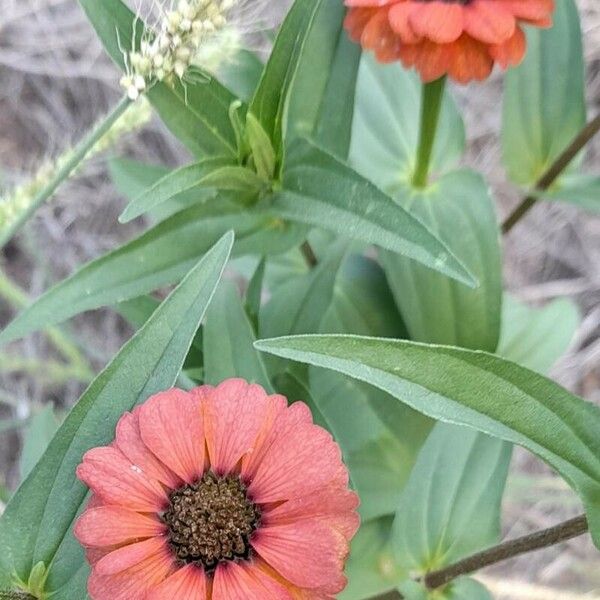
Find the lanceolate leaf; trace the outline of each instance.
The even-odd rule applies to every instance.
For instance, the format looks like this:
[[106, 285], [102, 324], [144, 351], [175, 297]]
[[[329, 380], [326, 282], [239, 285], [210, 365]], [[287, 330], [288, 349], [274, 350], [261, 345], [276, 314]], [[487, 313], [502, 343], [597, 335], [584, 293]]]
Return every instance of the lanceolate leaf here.
[[69, 278], [50, 290], [12, 322], [0, 335], [0, 343], [23, 336], [37, 329], [65, 320], [81, 312], [131, 299], [180, 280], [208, 249], [228, 230], [235, 230], [237, 236], [234, 252], [237, 256], [249, 253], [280, 253], [296, 245], [304, 236], [304, 231], [285, 224], [274, 216], [264, 211], [250, 212], [222, 198], [217, 202], [192, 207], [173, 216], [126, 245], [88, 264]]
[[250, 192], [258, 192], [263, 185], [260, 179], [250, 170], [233, 164], [231, 159], [223, 157], [205, 159], [199, 162], [178, 169], [166, 175], [132, 201], [118, 219], [124, 223], [153, 210], [174, 198], [183, 196], [193, 198], [192, 202], [202, 200], [204, 190], [213, 188], [223, 191]]
[[440, 420], [469, 426], [478, 430], [525, 447], [539, 456], [560, 473], [579, 494], [585, 505], [595, 543], [600, 547], [600, 440], [597, 433], [600, 427], [600, 409], [571, 394], [545, 377], [493, 355], [450, 347], [349, 336], [301, 336], [257, 342], [257, 347], [281, 357], [335, 370], [372, 384], [427, 415]]
[[479, 350], [495, 351], [499, 340], [502, 297], [502, 274], [498, 224], [494, 205], [486, 184], [479, 174], [465, 169], [445, 175], [424, 192], [412, 191], [400, 202], [443, 240], [481, 284], [475, 289], [471, 289], [441, 274], [396, 254], [382, 253], [381, 259], [396, 300], [413, 340], [431, 343], [448, 344]]
[[[178, 82], [171, 87], [165, 83], [158, 83], [149, 91], [148, 96], [166, 124], [181, 141], [197, 156], [229, 154], [227, 155], [236, 156], [235, 136], [230, 124], [228, 113], [230, 104], [237, 98], [210, 76], [205, 83], [187, 83], [185, 88]], [[123, 51], [128, 52], [138, 47], [144, 28], [143, 22], [120, 0], [78, 0], [112, 59], [123, 69], [125, 65]], [[134, 31], [137, 37], [133, 41]]]
[[[347, 43], [342, 26], [345, 9], [342, 3], [328, 0], [296, 0], [279, 32], [274, 48], [249, 109], [258, 119], [272, 140], [276, 151], [280, 156], [283, 141], [290, 141], [297, 135], [310, 135], [323, 125], [335, 129], [336, 135], [323, 134], [322, 139], [332, 141], [338, 147], [331, 147], [345, 156], [344, 145], [348, 145], [355, 73], [357, 69], [359, 52]], [[332, 114], [333, 98], [344, 97], [344, 110], [337, 112], [335, 120], [327, 123], [321, 115]]]
[[271, 206], [272, 210], [284, 218], [328, 229], [340, 235], [379, 246], [390, 251], [402, 254], [431, 268], [437, 270], [469, 285], [475, 285], [473, 277], [447, 247], [429, 229], [370, 182], [332, 156], [305, 139], [298, 139], [289, 149], [283, 179], [283, 190], [274, 194]]
[[216, 294], [215, 299], [208, 312], [204, 329], [205, 383], [216, 385], [229, 377], [242, 377], [248, 381], [260, 384], [269, 392], [273, 391], [261, 354], [254, 347], [255, 335], [235, 286], [229, 282], [222, 282]]
[[[71, 532], [73, 521], [86, 500], [88, 490], [76, 480], [75, 469], [85, 452], [92, 447], [108, 444], [114, 435], [114, 427], [122, 414], [155, 393], [168, 388], [174, 384], [194, 336], [217, 286], [232, 247], [233, 237], [228, 233], [201, 261], [92, 384], [68, 417], [41, 460], [13, 498], [0, 521], [0, 585], [7, 585], [14, 573], [26, 581], [32, 566], [41, 561], [50, 569], [46, 592], [58, 592], [58, 598], [85, 598], [84, 555]], [[59, 590], [69, 588], [70, 597]], [[78, 583], [74, 590], [72, 580], [75, 576]]]
[[422, 448], [399, 503], [394, 526], [393, 542], [396, 559], [401, 566], [411, 572], [425, 573], [448, 565], [466, 556], [496, 543], [500, 535], [500, 508], [511, 456], [511, 445], [475, 431], [445, 423], [438, 423]]
[[504, 160], [510, 177], [519, 184], [532, 185], [549, 166], [566, 148], [585, 123], [586, 113], [584, 86], [584, 64], [581, 27], [577, 8], [573, 0], [562, 0], [556, 3], [553, 28], [548, 30], [529, 28], [527, 32], [528, 51], [524, 61], [519, 67], [507, 73], [504, 104], [503, 143]]

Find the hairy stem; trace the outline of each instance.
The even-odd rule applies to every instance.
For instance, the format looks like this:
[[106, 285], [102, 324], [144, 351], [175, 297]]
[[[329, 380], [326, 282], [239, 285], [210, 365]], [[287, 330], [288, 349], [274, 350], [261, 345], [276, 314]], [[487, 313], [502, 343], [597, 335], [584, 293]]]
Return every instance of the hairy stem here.
[[435, 81], [423, 85], [422, 98], [421, 115], [420, 136], [415, 171], [413, 177], [413, 185], [418, 188], [423, 188], [427, 186], [429, 179], [429, 174], [430, 166], [444, 93], [446, 79], [443, 77]]
[[[600, 130], [600, 114], [583, 128], [567, 148], [555, 161], [535, 184], [535, 191], [540, 192], [548, 190], [551, 186], [559, 177], [588, 143]], [[509, 233], [513, 228], [531, 209], [537, 202], [539, 198], [535, 192], [526, 197], [504, 222], [502, 228], [504, 234]]]
[[28, 205], [0, 234], [0, 248], [5, 245], [25, 223], [34, 212], [55, 193], [59, 187], [77, 168], [85, 159], [88, 154], [94, 147], [110, 130], [132, 103], [125, 96], [105, 119], [85, 138], [76, 146], [68, 160], [63, 164], [52, 177], [49, 182], [32, 200]]
[[551, 546], [584, 534], [588, 531], [588, 523], [585, 514], [550, 528], [508, 541], [473, 555], [443, 569], [426, 574], [422, 579], [428, 589], [432, 590], [444, 586], [458, 577], [472, 573], [481, 569], [526, 553]]

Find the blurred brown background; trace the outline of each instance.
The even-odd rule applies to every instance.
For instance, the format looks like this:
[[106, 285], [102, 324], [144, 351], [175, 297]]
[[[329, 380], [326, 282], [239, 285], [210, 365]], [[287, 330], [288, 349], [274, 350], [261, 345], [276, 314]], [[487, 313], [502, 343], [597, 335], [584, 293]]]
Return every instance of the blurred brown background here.
[[[102, 49], [75, 0], [0, 0], [0, 191], [26, 180], [45, 159], [56, 156], [77, 139], [118, 99], [118, 75]], [[553, 377], [572, 390], [600, 404], [600, 219], [565, 205], [543, 204], [534, 209], [505, 241], [507, 287], [522, 299], [538, 305], [558, 297], [571, 297], [579, 306], [584, 318], [568, 355], [554, 368]], [[39, 211], [23, 232], [1, 252], [2, 269], [32, 298], [83, 264], [131, 237], [142, 224], [118, 225], [117, 217], [125, 203], [107, 177], [106, 154], [89, 162], [78, 177], [64, 185], [51, 203]], [[486, 574], [497, 598], [542, 600], [600, 598], [600, 558], [588, 542], [580, 538], [561, 547], [521, 559]], [[60, 358], [44, 335], [37, 335], [0, 352], [0, 403], [4, 397], [13, 408], [0, 404], [0, 419], [24, 418], [51, 401], [58, 409], [71, 406], [86, 385], [42, 366]], [[512, 536], [549, 525], [577, 513], [580, 507], [570, 490], [529, 455], [517, 452], [505, 506], [505, 533]], [[465, 109], [470, 145], [468, 161], [486, 174], [495, 191], [501, 216], [519, 200], [518, 190], [505, 183], [498, 140], [502, 79], [498, 74], [484, 85], [454, 91]], [[98, 311], [76, 318], [65, 328], [95, 370], [103, 367], [132, 331], [111, 311]], [[182, 163], [187, 155], [155, 119], [143, 131], [127, 136], [108, 155], [123, 155], [172, 165]], [[600, 1], [577, 0], [582, 14], [588, 71], [588, 96], [591, 115], [600, 111]], [[12, 487], [18, 480], [19, 432], [0, 430], [0, 480]], [[600, 168], [600, 139], [589, 152], [589, 165]], [[5, 323], [14, 312], [0, 299], [0, 325]], [[10, 359], [16, 352], [27, 364], [15, 364]], [[290, 0], [277, 2], [279, 14]], [[265, 14], [265, 22], [273, 20], [273, 14]]]

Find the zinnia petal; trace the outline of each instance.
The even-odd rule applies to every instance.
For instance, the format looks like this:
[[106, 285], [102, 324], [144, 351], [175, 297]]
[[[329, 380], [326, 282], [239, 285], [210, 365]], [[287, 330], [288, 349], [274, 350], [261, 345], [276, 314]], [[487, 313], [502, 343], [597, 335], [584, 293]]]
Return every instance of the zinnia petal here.
[[425, 38], [440, 44], [445, 44], [453, 42], [459, 38], [463, 32], [464, 28], [463, 14], [464, 8], [461, 4], [454, 3], [450, 3], [440, 0], [435, 0], [424, 3], [411, 3], [412, 9], [409, 14], [409, 21], [412, 29], [418, 37]]
[[155, 517], [144, 515], [134, 511], [114, 506], [102, 506], [86, 510], [78, 520], [74, 529], [74, 535], [82, 545], [99, 547], [106, 546], [114, 546], [164, 534], [167, 527]]
[[476, 0], [465, 6], [464, 21], [465, 31], [474, 38], [480, 41], [491, 44], [500, 44], [511, 38], [514, 34], [516, 26], [516, 20], [513, 14], [500, 3], [490, 4], [489, 0]]
[[261, 557], [283, 577], [299, 587], [317, 589], [332, 595], [344, 590], [346, 579], [343, 574], [343, 564], [348, 552], [348, 542], [338, 531], [324, 523], [314, 520], [279, 526], [262, 528], [252, 541], [252, 545]]
[[147, 594], [145, 600], [206, 600], [207, 596], [207, 579], [203, 569], [194, 565], [188, 565], [179, 569]]
[[167, 551], [167, 546], [165, 538], [151, 538], [147, 540], [127, 545], [110, 552], [96, 563], [94, 568], [99, 575], [114, 575], [120, 573], [144, 562], [156, 556], [164, 556]]
[[205, 450], [203, 421], [198, 400], [192, 394], [179, 390], [172, 389], [154, 396], [141, 406], [139, 416], [139, 423], [142, 441], [160, 461], [187, 483], [192, 483], [198, 479], [204, 470]]
[[216, 571], [213, 586], [212, 600], [293, 600], [289, 591], [257, 567], [251, 564], [237, 564], [233, 562], [218, 566]]
[[156, 512], [162, 509], [168, 501], [167, 495], [158, 482], [149, 478], [138, 466], [131, 463], [118, 449], [110, 447], [100, 447], [91, 450], [85, 454], [82, 464], [77, 468], [77, 476], [83, 482], [106, 504], [119, 506], [135, 510], [150, 512]]
[[194, 390], [194, 394], [201, 399], [204, 417], [206, 441], [212, 470], [219, 475], [232, 472], [243, 457], [254, 451], [256, 440], [262, 426], [270, 411], [271, 403], [264, 389], [257, 384], [249, 384], [241, 379], [230, 379], [215, 388], [204, 387]]

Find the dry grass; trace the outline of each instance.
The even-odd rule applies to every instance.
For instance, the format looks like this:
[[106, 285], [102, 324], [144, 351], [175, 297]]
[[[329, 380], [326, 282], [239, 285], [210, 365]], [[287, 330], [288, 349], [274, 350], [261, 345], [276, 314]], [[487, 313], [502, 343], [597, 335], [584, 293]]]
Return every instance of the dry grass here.
[[[0, 182], [10, 185], [27, 178], [32, 169], [46, 157], [55, 155], [85, 130], [117, 100], [116, 74], [74, 0], [0, 0]], [[566, 206], [544, 204], [537, 207], [505, 241], [507, 287], [526, 300], [542, 303], [560, 295], [573, 298], [581, 308], [584, 319], [569, 354], [557, 366], [553, 374], [561, 383], [590, 399], [600, 401], [600, 219]], [[118, 226], [116, 218], [124, 203], [109, 183], [104, 160], [94, 160], [79, 178], [63, 187], [52, 204], [42, 209], [18, 239], [3, 251], [3, 265], [32, 298], [83, 263], [131, 237], [136, 226]], [[585, 598], [592, 589], [600, 590], [600, 560], [588, 541], [579, 539], [566, 544], [559, 552], [555, 549], [518, 560], [489, 574], [497, 579], [494, 589], [498, 598], [517, 600], [524, 598]], [[505, 511], [506, 535], [518, 535], [532, 529], [547, 526], [576, 513], [579, 507], [568, 489], [529, 456], [519, 452], [515, 460]], [[498, 198], [499, 211], [504, 214], [518, 199], [517, 189], [504, 183], [498, 140], [499, 114], [489, 108], [498, 104], [502, 81], [498, 76], [482, 87], [461, 90], [460, 96], [466, 110], [470, 141], [469, 161], [486, 172]], [[77, 318], [68, 328], [96, 368], [101, 367], [131, 333], [121, 320], [109, 311], [99, 311]], [[63, 406], [69, 406], [81, 392], [82, 385], [51, 386], [38, 378], [22, 375], [0, 376], [0, 387], [27, 406], [51, 401]], [[143, 132], [123, 142], [119, 152], [153, 161], [175, 164], [184, 161], [185, 153], [156, 121]], [[600, 3], [596, 0], [579, 0], [585, 32], [590, 111], [600, 110]], [[0, 471], [5, 470], [9, 483], [16, 483], [14, 460], [19, 448], [17, 436], [3, 434], [0, 438]], [[17, 345], [24, 356], [48, 358], [53, 352], [43, 336], [35, 336]], [[563, 588], [576, 595], [553, 596], [550, 590]], [[591, 161], [597, 164], [600, 142], [591, 151]], [[9, 313], [0, 306], [0, 319], [7, 320]]]

